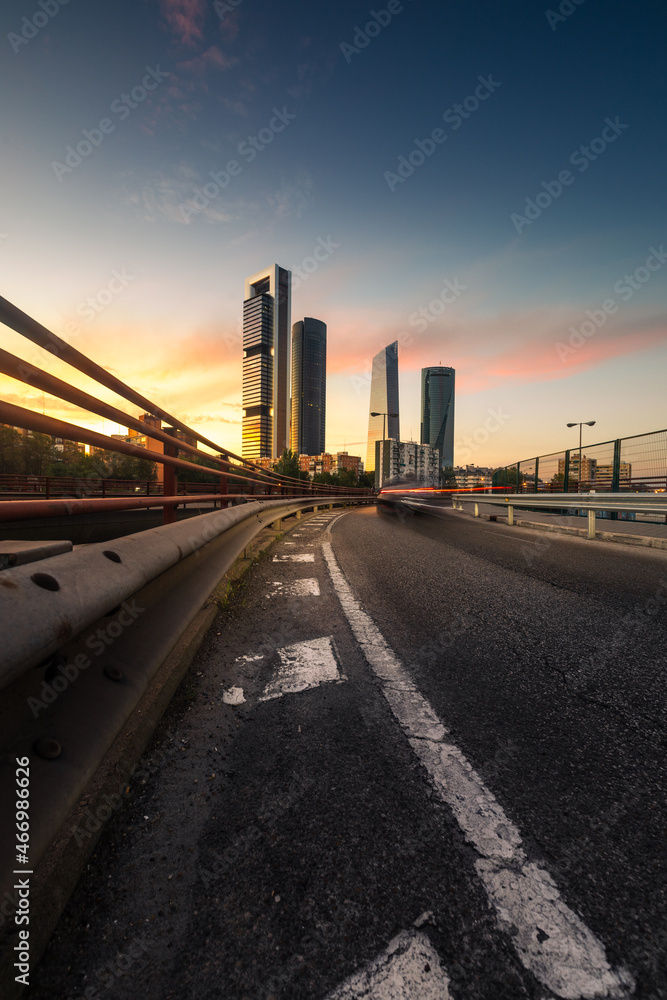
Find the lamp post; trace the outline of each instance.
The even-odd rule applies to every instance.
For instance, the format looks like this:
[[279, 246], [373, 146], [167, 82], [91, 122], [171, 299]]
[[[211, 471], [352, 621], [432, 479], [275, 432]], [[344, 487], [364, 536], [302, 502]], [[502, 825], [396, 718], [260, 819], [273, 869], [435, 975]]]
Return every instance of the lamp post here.
[[[582, 453], [582, 429], [583, 425], [592, 426], [597, 422], [595, 421], [589, 421], [585, 422], [571, 422], [566, 424], [568, 428], [576, 426], [579, 426], [580, 430], [579, 452], [578, 475], [578, 492], [581, 492], [581, 475]], [[566, 490], [568, 485], [564, 483]]]
[[400, 415], [397, 413], [379, 412], [375, 411], [371, 411], [370, 416], [375, 417], [382, 415], [383, 417], [383, 432], [382, 441], [386, 440], [385, 439], [386, 419], [388, 417], [397, 417]]

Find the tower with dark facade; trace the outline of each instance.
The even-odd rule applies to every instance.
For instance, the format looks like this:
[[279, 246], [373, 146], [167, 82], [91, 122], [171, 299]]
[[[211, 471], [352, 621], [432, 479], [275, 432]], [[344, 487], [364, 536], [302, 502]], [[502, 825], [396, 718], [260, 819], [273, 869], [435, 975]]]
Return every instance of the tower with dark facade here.
[[278, 458], [289, 444], [289, 395], [291, 272], [275, 264], [246, 279], [243, 318], [242, 457], [252, 460], [266, 457]]
[[441, 468], [452, 467], [454, 463], [454, 420], [455, 398], [455, 370], [450, 367], [437, 367], [422, 368], [421, 401], [421, 431], [420, 440], [422, 444], [427, 444], [439, 451]]
[[319, 455], [325, 452], [326, 394], [326, 356], [327, 328], [325, 322], [307, 317], [292, 326], [292, 367], [291, 378], [292, 386], [290, 447], [294, 453], [307, 455]]

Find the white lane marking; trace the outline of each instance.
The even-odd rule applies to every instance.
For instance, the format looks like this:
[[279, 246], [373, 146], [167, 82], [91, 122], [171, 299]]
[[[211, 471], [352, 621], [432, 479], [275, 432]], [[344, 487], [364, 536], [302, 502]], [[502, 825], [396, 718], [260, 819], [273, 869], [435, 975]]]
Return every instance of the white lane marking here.
[[226, 704], [233, 705], [237, 705], [245, 703], [245, 700], [242, 687], [233, 687], [223, 692], [222, 701]]
[[363, 653], [382, 684], [382, 690], [392, 710], [443, 799], [450, 806], [465, 836], [480, 855], [475, 866], [497, 915], [499, 926], [507, 933], [523, 965], [557, 996], [571, 1000], [596, 997], [625, 998], [631, 995], [635, 982], [626, 970], [611, 970], [603, 946], [578, 916], [567, 907], [550, 875], [533, 863], [529, 863], [522, 848], [519, 831], [458, 748], [445, 740], [447, 732], [427, 700], [419, 692], [405, 668], [386, 642], [376, 625], [357, 601], [336, 560], [330, 541], [321, 546], [340, 603]]
[[296, 554], [274, 555], [273, 562], [314, 562], [314, 553], [294, 553]]
[[441, 965], [439, 957], [428, 937], [422, 932], [402, 932], [394, 938], [383, 952], [363, 969], [356, 973], [329, 994], [326, 1000], [415, 1000], [449, 1000], [449, 979]]
[[274, 580], [273, 585], [276, 589], [265, 595], [268, 599], [278, 594], [288, 596], [296, 596], [300, 597], [307, 596], [320, 596], [319, 581], [315, 578], [303, 578], [287, 584]]
[[267, 685], [259, 701], [265, 701], [291, 693], [297, 693], [330, 682], [346, 680], [345, 676], [340, 674], [334, 650], [332, 637], [324, 637], [291, 645], [277, 650], [281, 663], [274, 676]]

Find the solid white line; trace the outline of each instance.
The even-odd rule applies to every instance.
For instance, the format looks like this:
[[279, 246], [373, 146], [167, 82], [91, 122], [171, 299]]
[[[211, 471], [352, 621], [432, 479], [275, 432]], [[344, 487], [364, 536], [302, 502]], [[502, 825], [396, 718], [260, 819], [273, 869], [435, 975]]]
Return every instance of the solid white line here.
[[422, 931], [402, 932], [394, 938], [383, 952], [363, 969], [356, 973], [329, 994], [326, 1000], [425, 1000], [449, 1000], [449, 979], [441, 966], [440, 959], [429, 939]]
[[286, 694], [299, 692], [316, 687], [324, 683], [346, 680], [339, 672], [338, 665], [333, 649], [333, 637], [324, 637], [291, 645], [277, 650], [281, 663], [275, 675], [267, 685], [259, 701], [265, 701], [281, 697]]
[[353, 632], [367, 660], [382, 683], [383, 693], [416, 754], [421, 760], [442, 799], [450, 806], [465, 837], [479, 855], [475, 866], [497, 915], [498, 925], [508, 934], [521, 962], [543, 984], [564, 1000], [599, 997], [624, 998], [631, 996], [635, 982], [625, 970], [613, 970], [607, 961], [604, 948], [582, 920], [566, 905], [550, 875], [535, 863], [529, 863], [523, 850], [520, 832], [458, 748], [446, 740], [447, 731], [428, 702], [420, 693], [403, 665], [388, 645], [376, 625], [356, 599], [335, 558], [330, 541], [321, 544], [335, 590]]

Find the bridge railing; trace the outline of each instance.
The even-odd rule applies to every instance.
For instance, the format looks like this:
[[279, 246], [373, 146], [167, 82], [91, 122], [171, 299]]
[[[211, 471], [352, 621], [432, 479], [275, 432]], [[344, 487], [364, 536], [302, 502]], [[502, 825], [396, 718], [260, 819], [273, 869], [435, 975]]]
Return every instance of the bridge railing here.
[[541, 493], [534, 494], [498, 493], [488, 498], [479, 494], [464, 493], [457, 495], [454, 505], [462, 509], [461, 503], [474, 503], [474, 516], [479, 516], [479, 503], [503, 504], [507, 512], [508, 524], [514, 525], [514, 507], [520, 507], [526, 509], [565, 512], [569, 510], [586, 512], [588, 516], [588, 538], [593, 539], [596, 534], [596, 515], [606, 513], [624, 513], [653, 515], [664, 523], [667, 518], [667, 493], [618, 493], [594, 491], [574, 494], [567, 492], [545, 494]]
[[[141, 409], [146, 419], [142, 419], [102, 400], [4, 350], [0, 350], [0, 372], [95, 416], [113, 421], [146, 439], [148, 447], [138, 447], [130, 438], [123, 440], [16, 405], [0, 400], [0, 424], [88, 445], [93, 449], [115, 452], [138, 459], [153, 461], [163, 466], [163, 494], [173, 496], [179, 492], [176, 478], [179, 468], [198, 473], [219, 474], [219, 492], [227, 495], [231, 481], [246, 492], [291, 494], [307, 492], [313, 495], [370, 495], [369, 490], [303, 482], [300, 477], [279, 474], [237, 455], [206, 437], [93, 361], [5, 299], [0, 297], [0, 320], [15, 331], [126, 401]], [[172, 504], [164, 507], [164, 523], [171, 523], [175, 516]]]

